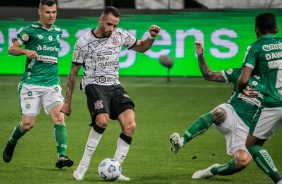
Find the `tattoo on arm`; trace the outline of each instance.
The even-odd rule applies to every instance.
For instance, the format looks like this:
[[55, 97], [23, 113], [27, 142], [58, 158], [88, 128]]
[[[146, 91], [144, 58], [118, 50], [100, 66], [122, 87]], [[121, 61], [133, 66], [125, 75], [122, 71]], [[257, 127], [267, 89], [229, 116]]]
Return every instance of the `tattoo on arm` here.
[[204, 57], [202, 56], [204, 55], [200, 55], [199, 57], [198, 55], [198, 61], [199, 67], [203, 76], [206, 80], [220, 82], [225, 82], [225, 80], [221, 72], [215, 72], [211, 71], [211, 70], [207, 64]]
[[221, 125], [225, 120], [227, 115], [225, 110], [219, 107], [215, 108], [215, 109], [211, 111], [212, 117], [213, 115], [214, 123], [217, 125]]
[[71, 68], [70, 73], [68, 77], [67, 85], [66, 90], [66, 97], [65, 102], [67, 103], [71, 103], [72, 95], [75, 85], [78, 72], [79, 72], [80, 66], [75, 65], [73, 64]]

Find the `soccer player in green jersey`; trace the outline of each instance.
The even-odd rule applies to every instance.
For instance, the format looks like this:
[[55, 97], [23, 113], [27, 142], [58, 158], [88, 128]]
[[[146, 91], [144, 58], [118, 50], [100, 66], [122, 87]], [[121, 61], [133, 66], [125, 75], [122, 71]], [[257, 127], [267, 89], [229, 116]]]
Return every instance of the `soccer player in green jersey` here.
[[[6, 163], [10, 162], [13, 156], [14, 150], [17, 143], [20, 138], [35, 125], [36, 116], [40, 111], [42, 105], [46, 113], [50, 115], [54, 123], [54, 135], [56, 142], [58, 158], [56, 165], [60, 169], [65, 166], [69, 167], [73, 165], [73, 161], [66, 156], [67, 142], [67, 135], [64, 118], [64, 114], [60, 110], [64, 100], [63, 96], [61, 94], [60, 80], [58, 74], [58, 56], [60, 45], [60, 39], [63, 31], [58, 27], [54, 25], [57, 13], [57, 4], [56, 0], [41, 0], [39, 6], [38, 13], [40, 17], [39, 21], [25, 26], [20, 29], [17, 37], [12, 40], [12, 44], [8, 51], [10, 55], [18, 56], [25, 55], [26, 57], [26, 66], [18, 88], [20, 99], [20, 103], [22, 119], [15, 127], [3, 153], [3, 158]], [[20, 48], [23, 44], [25, 48]]]
[[[227, 154], [233, 155], [233, 158], [226, 163], [221, 165], [219, 164], [214, 164], [206, 169], [195, 172], [192, 177], [194, 179], [206, 179], [216, 175], [230, 175], [239, 172], [247, 166], [252, 159], [245, 146], [246, 137], [247, 137], [251, 120], [262, 104], [264, 96], [260, 95], [256, 98], [250, 98], [237, 91], [237, 81], [241, 73], [241, 68], [236, 68], [230, 69], [219, 72], [213, 72], [206, 63], [203, 54], [203, 48], [201, 43], [195, 41], [196, 47], [196, 52], [198, 56], [198, 61], [199, 67], [205, 79], [211, 81], [228, 83], [232, 82], [234, 86], [232, 95], [228, 102], [220, 105], [210, 112], [201, 116], [190, 126], [188, 128], [181, 138], [178, 133], [174, 133], [170, 136], [171, 150], [176, 153], [187, 143], [197, 136], [205, 132], [212, 125], [224, 135], [226, 140], [226, 144]], [[251, 76], [250, 82], [258, 89], [263, 89], [259, 76]]]
[[266, 174], [276, 183], [282, 184], [282, 178], [267, 151], [262, 147], [265, 141], [273, 136], [282, 123], [282, 38], [275, 35], [278, 31], [275, 15], [271, 13], [262, 13], [255, 17], [255, 30], [258, 40], [248, 47], [245, 56], [241, 75], [238, 81], [238, 90], [245, 95], [252, 97], [256, 96], [250, 89], [249, 79], [253, 72], [258, 73], [261, 77], [262, 82], [265, 88], [263, 92], [265, 97], [264, 107], [260, 113], [258, 113], [251, 124], [249, 134], [246, 141], [246, 146], [260, 169]]

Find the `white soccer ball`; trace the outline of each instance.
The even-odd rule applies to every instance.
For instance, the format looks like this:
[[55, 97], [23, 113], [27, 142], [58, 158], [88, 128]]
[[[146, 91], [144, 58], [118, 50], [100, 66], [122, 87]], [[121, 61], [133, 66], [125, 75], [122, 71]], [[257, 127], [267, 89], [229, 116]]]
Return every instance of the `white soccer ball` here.
[[116, 160], [112, 158], [107, 158], [103, 160], [102, 160], [98, 167], [98, 173], [103, 180], [114, 181], [118, 179], [120, 177], [122, 169], [121, 164]]

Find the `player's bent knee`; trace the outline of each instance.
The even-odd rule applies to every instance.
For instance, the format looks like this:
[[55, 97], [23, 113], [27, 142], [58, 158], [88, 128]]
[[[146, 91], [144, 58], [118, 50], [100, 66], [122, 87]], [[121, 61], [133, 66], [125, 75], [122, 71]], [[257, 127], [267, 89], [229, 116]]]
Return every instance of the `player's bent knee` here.
[[243, 168], [247, 167], [251, 160], [251, 158], [250, 154], [246, 151], [243, 152], [242, 151], [238, 157], [235, 157], [235, 162], [236, 168], [240, 169], [238, 168], [240, 168], [244, 169]]
[[123, 133], [129, 136], [132, 136], [136, 128], [136, 124], [135, 121], [131, 121], [133, 122], [129, 122], [122, 125], [122, 127]]

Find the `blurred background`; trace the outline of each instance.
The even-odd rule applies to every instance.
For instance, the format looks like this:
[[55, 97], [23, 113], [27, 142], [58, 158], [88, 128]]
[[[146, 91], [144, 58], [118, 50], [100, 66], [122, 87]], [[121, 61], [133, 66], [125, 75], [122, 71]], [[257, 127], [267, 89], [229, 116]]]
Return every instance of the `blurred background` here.
[[[102, 10], [106, 6], [114, 6], [120, 10], [121, 14], [120, 22], [118, 26], [127, 30], [138, 39], [144, 39], [148, 37], [148, 29], [150, 25], [155, 24], [162, 28], [160, 34], [156, 39], [152, 48], [145, 53], [138, 53], [129, 50], [123, 49], [120, 56], [120, 76], [163, 76], [167, 75], [167, 68], [162, 65], [159, 61], [160, 55], [166, 55], [172, 58], [174, 64], [170, 69], [170, 76], [201, 76], [198, 66], [194, 48], [194, 41], [197, 40], [203, 42], [205, 49], [205, 56], [210, 66], [214, 70], [219, 70], [234, 67], [240, 67], [246, 50], [247, 46], [256, 40], [254, 32], [254, 19], [256, 15], [262, 12], [268, 11], [276, 14], [277, 18], [278, 26], [282, 24], [282, 0], [58, 0], [58, 13], [56, 25], [61, 27], [63, 31], [60, 54], [59, 71], [59, 75], [67, 75], [70, 67], [73, 47], [77, 39], [87, 31], [96, 27]], [[8, 1], [0, 1], [0, 59], [2, 63], [0, 70], [0, 74], [22, 74], [25, 64], [25, 57], [12, 57], [7, 54], [8, 48], [12, 39], [23, 25], [39, 20], [37, 11], [39, 0], [10, 0]]]

